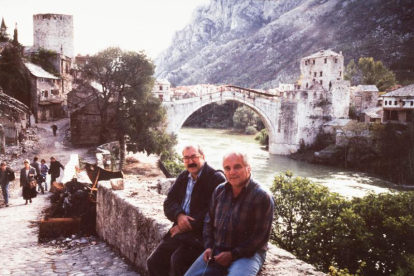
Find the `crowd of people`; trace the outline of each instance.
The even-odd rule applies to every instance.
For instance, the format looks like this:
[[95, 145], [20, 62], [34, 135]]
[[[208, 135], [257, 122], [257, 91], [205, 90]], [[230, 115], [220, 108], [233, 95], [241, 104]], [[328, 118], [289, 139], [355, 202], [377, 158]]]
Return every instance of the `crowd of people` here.
[[[50, 175], [51, 179], [50, 183], [53, 184], [60, 175], [60, 168], [64, 169], [64, 167], [54, 156], [50, 157], [50, 165], [48, 166], [45, 159], [42, 159], [40, 163], [38, 161], [39, 159], [36, 155], [31, 163], [27, 158], [23, 161], [23, 167], [20, 171], [20, 187], [22, 187], [22, 195], [26, 205], [32, 203], [32, 199], [36, 197], [38, 192], [45, 193], [45, 190], [48, 191], [48, 187], [46, 179], [48, 174]], [[4, 161], [0, 163], [0, 181], [5, 207], [9, 207], [9, 183], [15, 179], [15, 172], [11, 168], [6, 165], [8, 164]]]

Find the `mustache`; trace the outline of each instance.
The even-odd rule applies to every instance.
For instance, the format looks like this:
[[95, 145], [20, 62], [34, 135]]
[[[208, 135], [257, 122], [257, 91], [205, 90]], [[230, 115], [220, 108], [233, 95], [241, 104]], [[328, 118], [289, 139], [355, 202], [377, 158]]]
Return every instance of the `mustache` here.
[[197, 164], [193, 163], [192, 163], [188, 165], [188, 168], [197, 168]]

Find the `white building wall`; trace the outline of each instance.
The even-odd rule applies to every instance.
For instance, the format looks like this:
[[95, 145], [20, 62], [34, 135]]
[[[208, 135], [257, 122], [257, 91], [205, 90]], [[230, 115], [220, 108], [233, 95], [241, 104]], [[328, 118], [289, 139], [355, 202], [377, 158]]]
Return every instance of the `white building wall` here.
[[52, 14], [34, 14], [33, 17], [34, 49], [42, 48], [54, 51], [60, 53], [73, 59], [74, 57], [74, 36], [73, 17], [72, 15]]
[[[322, 86], [327, 90], [329, 90], [329, 83], [339, 80], [343, 80], [344, 62], [344, 58], [342, 54], [338, 54], [334, 53], [333, 55], [327, 54], [328, 55], [321, 54], [321, 57], [313, 58], [303, 58], [300, 63], [301, 75], [302, 75], [301, 88], [303, 89], [307, 89], [307, 84], [310, 88], [314, 82], [320, 83], [322, 80]], [[333, 53], [332, 50], [328, 52]]]

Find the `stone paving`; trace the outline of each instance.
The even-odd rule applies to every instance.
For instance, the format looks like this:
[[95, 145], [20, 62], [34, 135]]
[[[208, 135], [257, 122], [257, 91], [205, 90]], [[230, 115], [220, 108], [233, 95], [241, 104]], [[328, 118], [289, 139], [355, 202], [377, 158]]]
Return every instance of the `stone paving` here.
[[124, 258], [114, 251], [104, 242], [98, 239], [94, 242], [75, 246], [71, 248], [62, 244], [42, 243], [38, 243], [38, 222], [42, 216], [42, 211], [49, 205], [48, 194], [40, 195], [33, 199], [33, 203], [26, 205], [22, 197], [10, 199], [10, 207], [0, 207], [0, 275], [26, 275], [41, 276], [45, 275], [72, 276], [106, 275], [127, 276], [139, 276], [130, 265], [125, 262]]

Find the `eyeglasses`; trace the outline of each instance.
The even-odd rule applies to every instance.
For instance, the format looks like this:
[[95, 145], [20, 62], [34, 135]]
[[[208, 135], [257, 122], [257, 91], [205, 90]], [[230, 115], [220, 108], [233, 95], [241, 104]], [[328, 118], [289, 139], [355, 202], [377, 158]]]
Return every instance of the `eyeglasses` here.
[[190, 159], [194, 162], [198, 160], [201, 155], [193, 155], [189, 157], [188, 156], [184, 156], [182, 159], [184, 163], [188, 163], [190, 160]]

